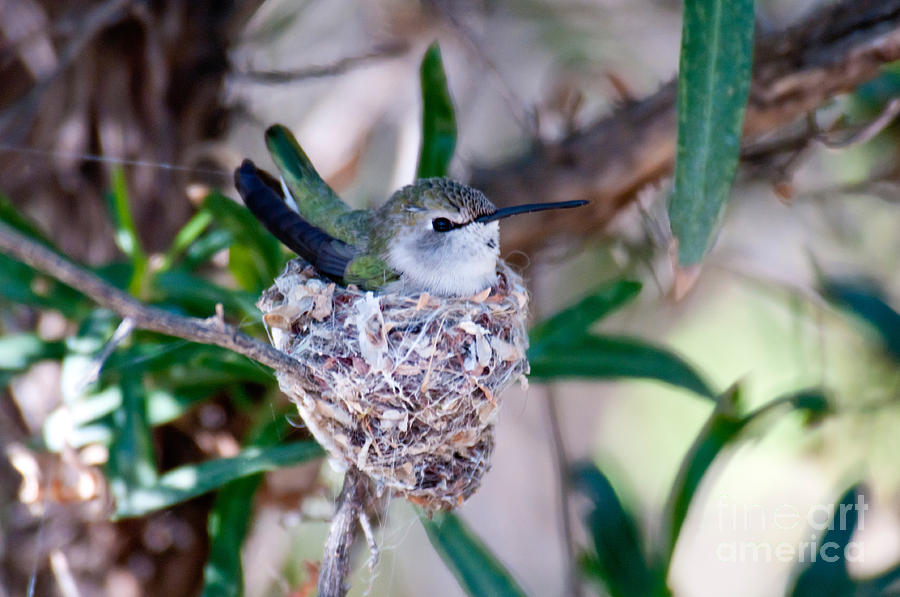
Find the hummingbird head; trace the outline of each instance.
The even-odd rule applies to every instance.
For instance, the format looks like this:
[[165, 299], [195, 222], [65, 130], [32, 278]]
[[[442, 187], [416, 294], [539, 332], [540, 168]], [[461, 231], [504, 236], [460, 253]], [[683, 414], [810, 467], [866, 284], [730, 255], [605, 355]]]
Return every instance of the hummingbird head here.
[[499, 219], [519, 213], [582, 205], [587, 201], [535, 204], [498, 209], [481, 191], [446, 178], [421, 179], [397, 191], [378, 211], [379, 216], [373, 221], [372, 240], [384, 260], [401, 275], [401, 284], [407, 291], [424, 291], [437, 296], [471, 296], [492, 285], [496, 277], [496, 266], [499, 255]]

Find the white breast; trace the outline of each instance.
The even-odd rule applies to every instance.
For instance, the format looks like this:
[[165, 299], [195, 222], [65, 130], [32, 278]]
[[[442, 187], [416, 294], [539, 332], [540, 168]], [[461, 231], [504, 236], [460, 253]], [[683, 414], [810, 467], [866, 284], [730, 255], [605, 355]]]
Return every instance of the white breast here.
[[471, 296], [490, 286], [496, 278], [496, 264], [499, 253], [498, 244], [499, 229], [497, 221], [486, 224], [473, 224], [448, 232], [440, 233], [440, 243], [435, 245], [433, 231], [414, 231], [399, 238], [391, 244], [387, 257], [388, 264], [401, 274], [401, 280], [391, 290], [400, 290], [411, 293], [424, 291], [436, 296]]

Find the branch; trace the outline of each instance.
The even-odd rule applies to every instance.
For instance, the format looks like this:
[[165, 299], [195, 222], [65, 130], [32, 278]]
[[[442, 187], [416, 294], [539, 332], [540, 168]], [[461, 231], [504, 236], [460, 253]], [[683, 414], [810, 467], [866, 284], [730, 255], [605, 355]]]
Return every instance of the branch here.
[[135, 327], [206, 344], [213, 344], [236, 352], [279, 371], [293, 371], [299, 366], [293, 358], [269, 345], [243, 333], [226, 323], [221, 316], [202, 319], [182, 316], [154, 307], [146, 305], [67, 260], [51, 250], [23, 235], [4, 223], [0, 222], [0, 251], [74, 288], [101, 305], [132, 321]]
[[350, 560], [351, 550], [355, 535], [357, 522], [365, 512], [369, 498], [369, 479], [354, 466], [350, 466], [345, 473], [343, 487], [336, 503], [336, 508], [325, 545], [318, 581], [318, 597], [343, 597], [347, 591], [346, 579], [350, 571]]
[[[669, 175], [674, 164], [676, 145], [675, 84], [673, 80], [647, 98], [627, 104], [591, 126], [560, 141], [547, 143], [497, 167], [476, 169], [471, 178], [472, 185], [484, 191], [499, 206], [531, 201], [592, 200], [591, 208], [568, 211], [548, 211], [539, 216], [513, 218], [505, 225], [503, 244], [506, 253], [518, 250], [528, 252], [538, 248], [546, 239], [534, 230], [553, 230], [570, 235], [587, 235], [603, 227], [623, 208], [633, 200], [640, 189]], [[776, 34], [758, 37], [753, 80], [745, 119], [744, 140], [748, 144], [782, 127], [877, 75], [882, 64], [900, 59], [900, 0], [845, 0], [831, 7], [822, 8], [794, 27]]]
[[356, 67], [371, 61], [400, 56], [409, 50], [408, 42], [398, 41], [380, 46], [369, 52], [361, 55], [345, 57], [329, 65], [308, 67], [291, 70], [270, 70], [266, 71], [252, 70], [243, 71], [237, 70], [231, 73], [233, 77], [255, 83], [272, 84], [280, 84], [291, 83], [310, 79], [334, 76], [344, 73]]

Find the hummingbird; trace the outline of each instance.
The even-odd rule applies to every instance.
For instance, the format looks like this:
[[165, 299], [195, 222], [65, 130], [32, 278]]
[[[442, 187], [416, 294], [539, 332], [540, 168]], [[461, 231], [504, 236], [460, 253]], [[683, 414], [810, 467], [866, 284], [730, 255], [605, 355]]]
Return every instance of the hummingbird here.
[[235, 186], [249, 210], [276, 238], [307, 261], [321, 274], [343, 285], [354, 284], [366, 290], [411, 293], [426, 292], [432, 296], [463, 297], [474, 295], [494, 284], [499, 253], [499, 220], [513, 215], [552, 209], [579, 207], [589, 202], [581, 200], [520, 205], [498, 209], [481, 191], [447, 178], [425, 178], [399, 189], [381, 206], [370, 210], [352, 209], [324, 182], [293, 135], [285, 126], [277, 124], [268, 128], [265, 134], [266, 145], [281, 175], [277, 179], [246, 158], [235, 171]]

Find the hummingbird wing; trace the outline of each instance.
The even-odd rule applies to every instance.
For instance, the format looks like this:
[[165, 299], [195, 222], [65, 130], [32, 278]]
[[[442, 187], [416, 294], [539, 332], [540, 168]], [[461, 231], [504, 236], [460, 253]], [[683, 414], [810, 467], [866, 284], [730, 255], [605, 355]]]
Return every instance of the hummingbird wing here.
[[364, 244], [363, 239], [367, 234], [367, 226], [359, 228], [360, 223], [368, 219], [364, 211], [354, 211], [329, 187], [316, 171], [312, 163], [288, 128], [283, 125], [276, 124], [269, 127], [265, 133], [266, 145], [281, 175], [285, 187], [296, 203], [298, 212], [305, 220], [334, 237], [352, 244]]
[[257, 169], [252, 161], [244, 160], [240, 167], [235, 170], [235, 185], [248, 209], [271, 233], [290, 249], [312, 264], [320, 273], [341, 282], [348, 264], [362, 252], [359, 248], [335, 238], [319, 228], [307, 222], [287, 206], [277, 187], [271, 186], [272, 177], [263, 171]]

